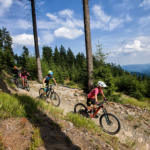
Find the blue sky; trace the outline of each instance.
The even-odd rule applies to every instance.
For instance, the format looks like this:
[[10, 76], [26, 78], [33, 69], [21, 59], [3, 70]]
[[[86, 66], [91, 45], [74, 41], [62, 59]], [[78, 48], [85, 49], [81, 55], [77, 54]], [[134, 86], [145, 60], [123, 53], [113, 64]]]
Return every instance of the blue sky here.
[[[116, 64], [124, 65], [129, 64], [139, 64], [150, 63], [150, 0], [89, 0], [91, 29], [92, 47], [93, 54], [95, 53], [98, 42], [102, 44], [103, 52], [108, 54], [106, 62], [112, 62]], [[56, 46], [64, 45], [66, 49], [71, 48], [76, 55], [79, 51], [85, 53], [84, 29], [83, 22], [83, 15], [82, 0], [36, 0], [37, 16], [37, 24], [38, 30], [40, 51], [44, 45], [50, 46], [53, 48]], [[20, 54], [22, 53], [22, 46], [25, 45], [29, 48], [30, 54], [34, 55], [34, 45], [32, 31], [32, 22], [30, 10], [30, 3], [25, 0], [0, 0], [0, 28], [5, 27], [9, 30], [13, 39], [13, 48], [15, 53]]]

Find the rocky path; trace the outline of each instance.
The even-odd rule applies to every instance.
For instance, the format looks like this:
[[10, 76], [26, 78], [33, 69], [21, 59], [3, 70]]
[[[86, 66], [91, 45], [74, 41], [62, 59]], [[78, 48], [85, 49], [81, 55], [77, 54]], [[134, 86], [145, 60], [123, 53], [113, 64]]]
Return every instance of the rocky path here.
[[[119, 119], [121, 123], [121, 128], [120, 132], [116, 135], [119, 139], [121, 143], [124, 143], [128, 145], [127, 149], [140, 150], [150, 150], [150, 114], [148, 111], [128, 105], [123, 105], [116, 103], [110, 102], [106, 107], [108, 112], [115, 114]], [[73, 112], [74, 106], [76, 103], [81, 102], [85, 103], [86, 99], [86, 95], [81, 90], [73, 89], [61, 86], [58, 86], [55, 90], [59, 95], [61, 99], [61, 101], [60, 108], [64, 110], [64, 114], [68, 113], [69, 112]], [[18, 93], [26, 94], [31, 96], [35, 98], [37, 98], [39, 95], [38, 91], [42, 85], [37, 83], [38, 82], [30, 82], [31, 89], [30, 92], [24, 91], [26, 90], [19, 89]], [[98, 119], [93, 119], [97, 124], [98, 124]]]

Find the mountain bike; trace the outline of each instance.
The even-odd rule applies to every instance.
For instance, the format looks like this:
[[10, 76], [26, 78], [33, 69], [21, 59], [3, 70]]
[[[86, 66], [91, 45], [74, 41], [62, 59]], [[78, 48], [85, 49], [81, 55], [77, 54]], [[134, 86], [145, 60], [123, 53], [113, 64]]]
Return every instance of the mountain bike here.
[[97, 103], [96, 105], [97, 107], [92, 109], [92, 110], [90, 113], [87, 108], [84, 104], [80, 103], [76, 104], [74, 108], [74, 113], [77, 113], [85, 117], [91, 118], [95, 118], [97, 115], [100, 109], [102, 108], [103, 112], [103, 113], [99, 118], [99, 122], [100, 126], [104, 132], [108, 133], [109, 134], [114, 135], [118, 133], [120, 129], [121, 126], [120, 123], [119, 119], [114, 115], [110, 113], [109, 114], [103, 104], [106, 103], [106, 100], [102, 101], [101, 103]]
[[39, 91], [39, 97], [43, 99], [49, 98], [51, 101], [52, 105], [53, 105], [57, 107], [60, 105], [60, 98], [58, 94], [54, 91], [54, 85], [49, 85], [46, 87], [46, 91], [45, 93], [45, 88], [40, 88]]
[[14, 77], [10, 79], [12, 83], [14, 83], [17, 87], [18, 88], [19, 77]]
[[17, 85], [17, 88], [21, 88], [27, 90], [29, 92], [30, 91], [30, 87], [27, 79], [26, 78], [24, 82], [25, 86], [23, 88], [22, 81], [23, 80], [19, 79], [17, 81], [16, 87]]

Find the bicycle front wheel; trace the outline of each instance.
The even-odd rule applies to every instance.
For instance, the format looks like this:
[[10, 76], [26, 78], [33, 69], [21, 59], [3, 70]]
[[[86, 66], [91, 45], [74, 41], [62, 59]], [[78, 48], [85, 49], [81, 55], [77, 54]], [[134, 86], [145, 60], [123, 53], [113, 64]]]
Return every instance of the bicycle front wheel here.
[[52, 92], [50, 95], [50, 100], [52, 101], [52, 105], [56, 106], [57, 108], [60, 104], [60, 99], [59, 95], [55, 92]]
[[118, 133], [120, 129], [120, 123], [117, 117], [114, 115], [110, 113], [104, 113], [104, 115], [103, 113], [99, 119], [99, 121], [100, 125], [104, 132], [108, 133], [109, 134], [114, 135]]

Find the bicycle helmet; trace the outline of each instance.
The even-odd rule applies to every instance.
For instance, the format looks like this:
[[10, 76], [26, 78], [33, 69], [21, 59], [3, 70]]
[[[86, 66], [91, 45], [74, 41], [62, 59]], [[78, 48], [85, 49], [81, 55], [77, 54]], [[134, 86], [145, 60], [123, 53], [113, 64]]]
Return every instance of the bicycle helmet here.
[[97, 85], [101, 87], [105, 87], [104, 88], [108, 86], [102, 81], [98, 81]]
[[53, 75], [53, 73], [50, 69], [48, 72], [48, 75]]

